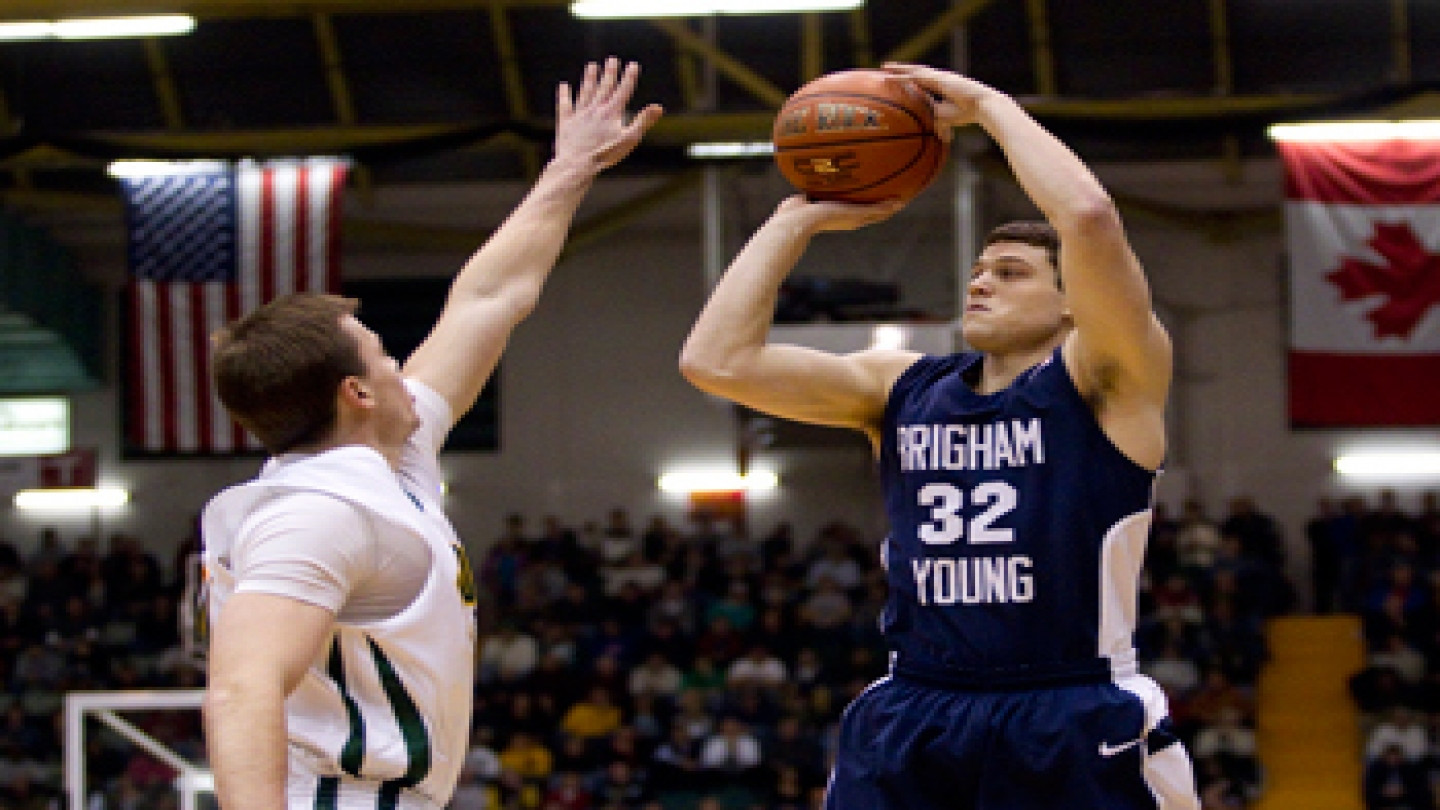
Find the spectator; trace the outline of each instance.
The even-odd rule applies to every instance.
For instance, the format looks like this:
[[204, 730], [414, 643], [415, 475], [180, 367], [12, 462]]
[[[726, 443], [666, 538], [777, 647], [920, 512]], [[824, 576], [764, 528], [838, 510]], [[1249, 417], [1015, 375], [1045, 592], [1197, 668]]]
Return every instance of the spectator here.
[[628, 513], [623, 507], [614, 507], [608, 512], [606, 524], [599, 538], [599, 553], [602, 564], [613, 565], [619, 564], [628, 559], [632, 553], [641, 550], [638, 539], [631, 525]]
[[631, 697], [648, 696], [658, 698], [668, 704], [673, 703], [681, 689], [683, 673], [668, 660], [662, 652], [651, 652], [644, 663], [631, 672], [628, 682], [628, 690]]
[[648, 612], [648, 624], [653, 634], [659, 625], [669, 622], [680, 632], [688, 634], [693, 633], [697, 626], [695, 601], [682, 581], [672, 579], [662, 583], [658, 597], [653, 602]]
[[843, 591], [848, 591], [861, 585], [862, 575], [861, 568], [849, 554], [847, 549], [838, 539], [826, 542], [821, 555], [809, 565], [806, 572], [805, 583], [809, 588], [818, 589], [826, 579]]
[[701, 747], [699, 760], [701, 768], [712, 776], [711, 784], [718, 786], [729, 785], [756, 786], [762, 759], [760, 742], [737, 717], [727, 716], [720, 721], [718, 730], [705, 739]]
[[745, 637], [735, 629], [728, 617], [722, 614], [709, 618], [706, 628], [696, 639], [695, 650], [697, 659], [706, 658], [718, 668], [726, 667], [744, 652], [747, 646]]
[[1213, 723], [1200, 729], [1195, 736], [1191, 753], [1198, 759], [1217, 759], [1228, 778], [1240, 787], [1247, 799], [1252, 799], [1258, 795], [1260, 786], [1260, 774], [1255, 731], [1244, 724], [1244, 718], [1239, 707], [1228, 706], [1221, 709]]
[[560, 729], [563, 733], [587, 740], [596, 740], [613, 732], [620, 726], [622, 717], [620, 709], [614, 702], [609, 690], [603, 687], [597, 686], [591, 689], [586, 697], [569, 708], [561, 719]]
[[731, 689], [744, 689], [749, 688], [772, 691], [777, 690], [786, 682], [788, 675], [785, 663], [771, 652], [762, 644], [756, 644], [751, 646], [744, 655], [733, 662], [727, 671], [726, 682]]
[[1220, 545], [1220, 533], [1214, 522], [1207, 516], [1200, 501], [1188, 498], [1184, 503], [1176, 537], [1178, 565], [1189, 575], [1202, 577], [1207, 574], [1213, 565]]
[[1278, 571], [1283, 569], [1285, 558], [1282, 534], [1278, 523], [1273, 516], [1259, 510], [1253, 498], [1247, 495], [1239, 495], [1230, 500], [1228, 514], [1220, 526], [1221, 533], [1237, 537], [1240, 542], [1242, 555], [1272, 570]]
[[1395, 671], [1407, 687], [1418, 687], [1424, 679], [1428, 666], [1425, 656], [1408, 642], [1402, 634], [1392, 633], [1381, 642], [1381, 647], [1368, 655], [1368, 665], [1375, 667], [1387, 667]]
[[597, 810], [636, 810], [649, 801], [651, 794], [643, 773], [636, 770], [625, 760], [616, 760], [609, 763], [592, 791], [595, 797]]
[[724, 618], [737, 633], [744, 634], [749, 631], [756, 618], [756, 608], [750, 597], [749, 585], [742, 579], [735, 578], [730, 580], [723, 597], [712, 603], [705, 613], [706, 623], [713, 625], [716, 618]]
[[557, 773], [549, 789], [545, 792], [543, 807], [547, 810], [590, 810], [594, 802], [594, 795], [585, 785], [581, 775], [572, 771], [563, 771]]
[[673, 723], [668, 736], [653, 751], [650, 760], [649, 771], [653, 788], [661, 793], [695, 788], [700, 773], [699, 744], [683, 723]]
[[502, 769], [512, 771], [521, 777], [526, 783], [538, 785], [544, 782], [551, 774], [554, 760], [552, 753], [535, 737], [523, 731], [516, 731], [511, 734], [508, 743], [498, 756]]
[[818, 741], [805, 727], [801, 718], [793, 714], [787, 714], [777, 721], [773, 734], [761, 741], [765, 765], [778, 773], [780, 768], [789, 768], [798, 774], [803, 785], [807, 787], [823, 782], [825, 774], [825, 757]]
[[522, 681], [534, 672], [538, 665], [539, 650], [536, 638], [528, 633], [521, 632], [513, 622], [501, 622], [498, 632], [485, 640], [479, 653], [478, 676], [481, 684], [514, 684]]
[[1433, 810], [1434, 802], [1427, 775], [1422, 767], [1407, 759], [1401, 745], [1393, 744], [1383, 749], [1378, 757], [1366, 765], [1363, 778], [1363, 791], [1366, 810]]
[[1398, 747], [1406, 760], [1412, 764], [1423, 765], [1428, 761], [1430, 744], [1427, 729], [1416, 712], [1408, 707], [1398, 706], [1389, 709], [1383, 718], [1371, 730], [1366, 740], [1365, 755], [1368, 760], [1380, 759], [1389, 748]]
[[619, 596], [627, 586], [632, 586], [642, 596], [654, 593], [666, 580], [666, 570], [657, 562], [647, 559], [637, 546], [623, 560], [601, 566], [601, 575], [605, 595], [613, 597]]

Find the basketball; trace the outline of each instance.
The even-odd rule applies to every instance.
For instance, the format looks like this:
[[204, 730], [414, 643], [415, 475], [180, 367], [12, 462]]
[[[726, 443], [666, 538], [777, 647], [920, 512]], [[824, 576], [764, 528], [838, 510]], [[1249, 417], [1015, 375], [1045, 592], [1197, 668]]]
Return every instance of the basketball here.
[[804, 85], [788, 98], [775, 119], [772, 135], [775, 158], [784, 177], [810, 199], [863, 203], [909, 199], [920, 193], [935, 179], [946, 160], [949, 146], [938, 137], [929, 96], [913, 83], [878, 70], [858, 69], [827, 74]]

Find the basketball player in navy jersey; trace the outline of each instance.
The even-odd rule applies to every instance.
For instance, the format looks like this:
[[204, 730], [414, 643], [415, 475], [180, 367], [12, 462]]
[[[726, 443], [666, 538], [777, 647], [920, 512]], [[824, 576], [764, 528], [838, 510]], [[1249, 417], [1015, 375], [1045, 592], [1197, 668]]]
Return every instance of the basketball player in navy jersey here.
[[860, 206], [786, 198], [736, 257], [697, 320], [681, 355], [682, 372], [697, 388], [784, 418], [863, 431], [878, 457], [891, 532], [881, 548], [891, 593], [880, 623], [892, 652], [890, 673], [861, 694], [845, 712], [825, 805], [832, 810], [1102, 810], [1193, 810], [1198, 807], [1190, 761], [1171, 731], [1165, 699], [1155, 682], [1138, 673], [1132, 635], [1156, 471], [1164, 458], [1164, 409], [1173, 366], [1170, 340], [1152, 311], [1149, 287], [1109, 195], [1078, 158], [1006, 95], [960, 75], [922, 66], [889, 65], [885, 68], [933, 93], [941, 129], [976, 123], [999, 144], [1020, 184], [1048, 222], [1012, 223], [992, 231], [970, 274], [961, 328], [970, 350], [942, 357], [876, 349], [843, 355], [766, 342], [779, 286], [814, 236], [882, 221], [901, 208], [895, 203]]

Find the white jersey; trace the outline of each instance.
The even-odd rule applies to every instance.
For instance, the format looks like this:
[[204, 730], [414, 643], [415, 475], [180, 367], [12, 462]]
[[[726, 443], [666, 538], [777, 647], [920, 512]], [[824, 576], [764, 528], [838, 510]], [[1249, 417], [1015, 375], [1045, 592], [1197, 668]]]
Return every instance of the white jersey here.
[[[440, 479], [436, 455], [451, 422], [447, 404], [435, 391], [409, 380], [422, 424], [405, 448], [399, 473], [369, 446], [345, 446], [314, 455], [291, 454], [269, 461], [256, 479], [221, 492], [207, 506], [203, 517], [204, 557], [210, 584], [209, 611], [216, 617], [235, 592], [274, 593], [313, 602], [337, 613], [336, 631], [285, 703], [289, 752], [288, 794], [290, 808], [436, 808], [444, 806], [454, 790], [469, 743], [475, 643], [473, 576], [458, 538], [439, 506]], [[414, 600], [391, 615], [358, 617], [323, 594], [340, 593], [345, 601], [373, 599], [374, 580], [384, 582], [383, 570], [338, 566], [326, 562], [310, 567], [334, 581], [323, 587], [277, 577], [264, 565], [278, 543], [303, 543], [358, 549], [425, 549], [432, 561]], [[383, 553], [352, 555], [383, 567]]]

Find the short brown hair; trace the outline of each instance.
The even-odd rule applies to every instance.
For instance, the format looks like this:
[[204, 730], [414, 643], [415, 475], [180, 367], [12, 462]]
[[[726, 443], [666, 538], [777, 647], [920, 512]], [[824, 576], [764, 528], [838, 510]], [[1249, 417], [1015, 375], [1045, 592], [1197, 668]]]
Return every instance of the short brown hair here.
[[1059, 260], [1060, 238], [1055, 228], [1044, 220], [1023, 220], [1003, 224], [991, 230], [985, 239], [982, 247], [1001, 242], [1021, 243], [1044, 249], [1055, 273], [1057, 287], [1062, 283], [1059, 273]]
[[358, 311], [358, 300], [327, 294], [303, 293], [281, 296], [215, 332], [213, 336], [212, 369], [218, 396], [233, 418], [258, 438], [270, 454], [278, 454], [321, 440], [333, 429], [336, 415], [335, 398], [340, 383], [347, 377], [365, 375], [365, 367], [355, 338], [340, 327], [341, 319]]

